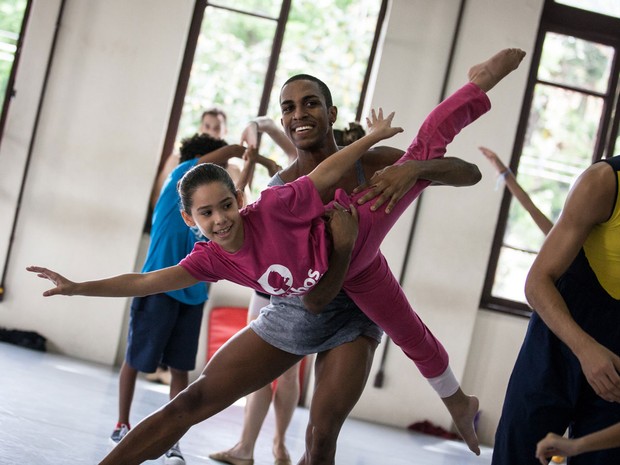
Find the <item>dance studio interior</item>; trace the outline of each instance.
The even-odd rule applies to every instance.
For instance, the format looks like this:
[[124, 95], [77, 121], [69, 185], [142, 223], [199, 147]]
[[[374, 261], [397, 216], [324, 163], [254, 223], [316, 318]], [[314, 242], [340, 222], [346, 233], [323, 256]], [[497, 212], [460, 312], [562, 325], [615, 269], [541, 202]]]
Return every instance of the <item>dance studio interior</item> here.
[[[482, 453], [475, 457], [461, 441], [448, 438], [455, 431], [449, 413], [415, 366], [385, 334], [377, 348], [366, 387], [339, 434], [335, 463], [339, 465], [426, 464], [489, 464], [508, 381], [532, 314], [523, 292], [525, 276], [545, 237], [505, 187], [504, 179], [478, 148], [492, 149], [547, 216], [554, 222], [577, 175], [606, 150], [619, 150], [620, 9], [616, 1], [542, 0], [173, 0], [0, 0], [0, 16], [10, 10], [15, 30], [0, 37], [3, 104], [0, 125], [0, 255], [2, 267], [0, 327], [3, 331], [44, 337], [44, 347], [33, 348], [7, 339], [1, 342], [0, 464], [98, 463], [109, 450], [108, 438], [117, 418], [119, 370], [125, 355], [131, 298], [42, 297], [51, 284], [26, 271], [28, 265], [43, 265], [79, 282], [141, 269], [149, 241], [149, 200], [157, 174], [182, 137], [193, 134], [204, 109], [218, 106], [228, 113], [227, 143], [238, 144], [244, 128], [257, 116], [269, 116], [280, 126], [279, 88], [290, 75], [303, 72], [321, 78], [331, 89], [339, 113], [334, 129], [358, 120], [363, 126], [372, 107], [395, 112], [394, 124], [405, 130], [384, 143], [405, 151], [428, 111], [466, 82], [469, 68], [505, 48], [520, 48], [527, 53], [520, 65], [489, 92], [492, 110], [461, 132], [449, 146], [446, 154], [477, 165], [483, 179], [468, 187], [430, 186], [400, 218], [380, 247], [414, 309], [447, 350], [452, 370], [466, 393], [477, 396], [481, 406], [475, 423]], [[197, 379], [212, 352], [242, 327], [253, 290], [225, 281], [210, 284], [200, 331], [196, 366], [189, 381]], [[218, 464], [207, 455], [233, 445], [242, 431], [244, 399], [190, 429], [181, 442], [187, 464]], [[293, 463], [301, 460], [314, 384], [313, 355], [307, 355], [301, 370], [301, 395], [285, 439]], [[131, 414], [132, 426], [168, 401], [168, 385], [138, 377]], [[276, 420], [270, 410], [255, 447], [254, 464], [273, 464], [271, 445]], [[282, 152], [264, 136], [258, 152], [286, 167]], [[256, 198], [270, 177], [257, 165], [252, 190]]]

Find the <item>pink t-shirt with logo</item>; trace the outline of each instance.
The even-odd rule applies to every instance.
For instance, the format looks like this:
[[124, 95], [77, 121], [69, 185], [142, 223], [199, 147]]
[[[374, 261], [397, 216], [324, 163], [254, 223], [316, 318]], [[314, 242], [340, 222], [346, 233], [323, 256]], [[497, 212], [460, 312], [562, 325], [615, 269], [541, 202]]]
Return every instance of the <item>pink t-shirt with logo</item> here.
[[213, 282], [224, 279], [273, 295], [284, 296], [303, 295], [316, 284], [327, 269], [331, 243], [325, 229], [325, 223], [322, 217], [325, 211], [325, 207], [313, 183], [306, 175], [291, 183], [264, 190], [258, 200], [241, 210], [244, 228], [244, 243], [241, 249], [234, 253], [227, 252], [214, 242], [198, 242], [191, 253], [179, 263], [195, 278], [202, 281]]

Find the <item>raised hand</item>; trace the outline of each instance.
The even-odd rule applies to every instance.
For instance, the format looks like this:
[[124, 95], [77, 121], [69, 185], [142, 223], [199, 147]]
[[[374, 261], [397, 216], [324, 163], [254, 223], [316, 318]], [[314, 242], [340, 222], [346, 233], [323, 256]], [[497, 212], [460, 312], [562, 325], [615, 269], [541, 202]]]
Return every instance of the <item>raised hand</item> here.
[[258, 156], [258, 152], [255, 145], [248, 145], [246, 148], [244, 153], [242, 157], [244, 161], [254, 164], [257, 162]]
[[29, 266], [25, 269], [30, 272], [36, 273], [38, 277], [51, 281], [55, 287], [48, 290], [43, 293], [43, 296], [64, 295], [74, 295], [74, 291], [77, 283], [72, 282], [61, 275], [53, 271], [43, 267], [35, 266]]
[[480, 146], [479, 149], [482, 153], [489, 161], [493, 167], [494, 167], [498, 174], [504, 173], [507, 169], [504, 163], [503, 163], [495, 152], [483, 146]]
[[242, 132], [240, 141], [240, 145], [246, 146], [247, 147], [252, 146], [256, 147], [258, 144], [258, 123], [254, 121], [251, 121]]
[[370, 116], [366, 118], [369, 134], [373, 134], [380, 139], [387, 139], [403, 131], [402, 127], [392, 127], [391, 124], [395, 114], [395, 112], [391, 112], [387, 117], [384, 117], [382, 108], [379, 108], [378, 113], [372, 108]]

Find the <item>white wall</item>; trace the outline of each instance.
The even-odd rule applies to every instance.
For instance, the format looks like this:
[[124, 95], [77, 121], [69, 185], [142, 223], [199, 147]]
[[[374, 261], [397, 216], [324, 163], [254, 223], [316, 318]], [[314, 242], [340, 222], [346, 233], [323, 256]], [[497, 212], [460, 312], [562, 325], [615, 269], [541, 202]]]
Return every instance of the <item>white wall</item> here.
[[[23, 271], [27, 264], [45, 264], [80, 280], [134, 269], [148, 197], [161, 150], [194, 1], [138, 0], [124, 1], [68, 0], [49, 82], [14, 243], [4, 301], [0, 303], [0, 326], [36, 330], [48, 337], [51, 350], [85, 359], [114, 365], [117, 349], [123, 346], [127, 299], [40, 298], [46, 284]], [[467, 391], [478, 394], [482, 402], [481, 439], [491, 445], [509, 372], [523, 336], [527, 320], [481, 311], [478, 306], [502, 193], [494, 190], [495, 176], [475, 147], [485, 144], [505, 157], [511, 150], [529, 65], [529, 56], [519, 69], [489, 93], [494, 109], [473, 126], [465, 130], [450, 147], [449, 154], [479, 163], [485, 178], [476, 186], [462, 189], [434, 187], [424, 193], [404, 287], [414, 307], [448, 349], [453, 369]], [[368, 103], [396, 110], [398, 123], [407, 129], [392, 144], [405, 148], [426, 113], [439, 101], [460, 1], [392, 0], [382, 48]], [[11, 219], [24, 165], [59, 0], [35, 0], [17, 81], [17, 90], [0, 150], [0, 215]], [[465, 82], [468, 67], [506, 46], [532, 50], [543, 0], [468, 0], [449, 83], [449, 93]], [[425, 418], [448, 428], [450, 420], [442, 405], [410, 361], [393, 345], [388, 354], [384, 388], [371, 387], [382, 346], [378, 350], [372, 379], [352, 415], [402, 427]], [[413, 208], [391, 233], [383, 249], [397, 276], [402, 269], [404, 248], [412, 218]], [[213, 286], [209, 305], [246, 305], [251, 292], [232, 285], [219, 283]], [[10, 221], [0, 222], [0, 249], [4, 254], [10, 231]], [[204, 330], [198, 359], [204, 360]]]
[[[30, 264], [43, 264], [79, 279], [119, 273], [133, 268], [149, 193], [157, 166], [180, 66], [193, 4], [190, 0], [170, 2], [165, 0], [111, 1], [67, 1], [25, 190], [6, 287], [5, 298], [0, 307], [0, 325], [37, 330], [48, 338], [51, 349], [78, 357], [105, 363], [114, 362], [124, 315], [125, 299], [53, 298], [44, 300], [39, 296], [46, 285], [25, 274], [24, 267]], [[0, 158], [14, 165], [6, 185], [3, 172], [2, 186], [15, 184], [30, 138], [34, 107], [30, 100], [36, 96], [47, 58], [43, 44], [49, 47], [58, 2], [35, 1], [17, 80], [17, 96], [13, 102]], [[3, 197], [0, 201], [7, 211], [13, 207], [13, 199]], [[10, 225], [3, 221], [1, 236], [5, 238]]]

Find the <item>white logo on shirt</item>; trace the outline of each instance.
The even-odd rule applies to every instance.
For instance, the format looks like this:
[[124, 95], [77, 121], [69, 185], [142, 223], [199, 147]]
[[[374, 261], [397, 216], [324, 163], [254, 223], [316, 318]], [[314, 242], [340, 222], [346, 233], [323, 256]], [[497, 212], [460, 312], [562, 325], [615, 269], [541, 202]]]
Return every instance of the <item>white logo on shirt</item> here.
[[318, 271], [308, 270], [308, 278], [305, 279], [302, 287], [298, 288], [292, 288], [293, 280], [291, 271], [285, 266], [277, 264], [272, 264], [258, 280], [258, 282], [266, 292], [271, 295], [281, 295], [285, 294], [296, 295], [300, 295], [304, 294], [315, 285], [319, 280], [321, 275]]

